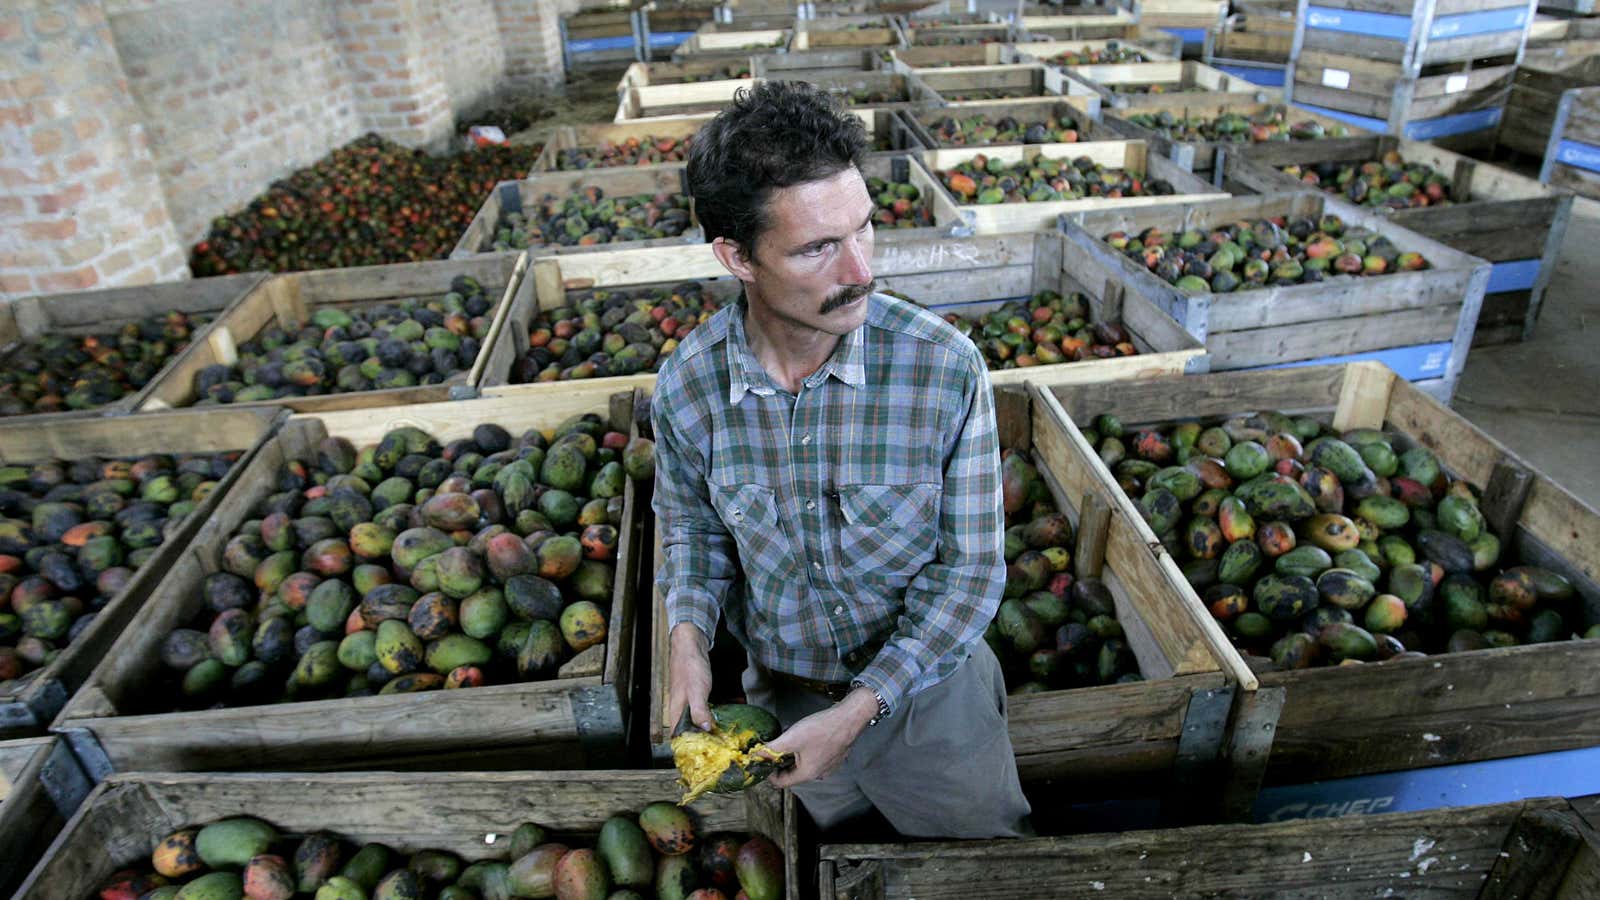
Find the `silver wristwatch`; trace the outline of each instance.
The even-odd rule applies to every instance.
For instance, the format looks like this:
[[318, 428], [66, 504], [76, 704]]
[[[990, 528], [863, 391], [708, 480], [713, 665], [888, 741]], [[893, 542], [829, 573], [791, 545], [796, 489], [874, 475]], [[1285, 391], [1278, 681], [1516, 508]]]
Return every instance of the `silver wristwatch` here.
[[889, 715], [890, 709], [887, 703], [879, 693], [864, 681], [857, 679], [851, 682], [851, 688], [861, 687], [870, 690], [877, 702], [877, 714], [867, 722], [868, 726], [874, 726]]

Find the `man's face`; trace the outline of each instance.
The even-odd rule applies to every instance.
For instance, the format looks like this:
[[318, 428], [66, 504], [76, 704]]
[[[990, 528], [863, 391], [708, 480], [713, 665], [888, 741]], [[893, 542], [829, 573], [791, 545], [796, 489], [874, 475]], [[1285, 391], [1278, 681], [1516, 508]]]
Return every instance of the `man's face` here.
[[859, 170], [851, 167], [830, 178], [776, 190], [768, 200], [769, 226], [757, 241], [755, 259], [748, 264], [752, 279], [747, 285], [748, 299], [783, 321], [835, 335], [844, 335], [864, 323], [868, 305], [864, 299], [874, 289], [870, 264], [875, 240], [871, 219], [875, 208]]

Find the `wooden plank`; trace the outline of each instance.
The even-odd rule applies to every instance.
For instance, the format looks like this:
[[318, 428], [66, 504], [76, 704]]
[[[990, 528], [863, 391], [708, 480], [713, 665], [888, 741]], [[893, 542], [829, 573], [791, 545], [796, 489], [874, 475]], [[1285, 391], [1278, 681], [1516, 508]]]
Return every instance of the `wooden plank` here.
[[[1261, 825], [1215, 825], [1157, 831], [1140, 831], [1001, 841], [822, 845], [818, 858], [833, 867], [839, 897], [938, 898], [1023, 895], [1084, 898], [1115, 896], [1309, 896], [1345, 898], [1380, 896], [1391, 890], [1409, 896], [1477, 896], [1515, 822], [1525, 811], [1566, 807], [1559, 800], [1384, 815], [1302, 820]], [[844, 886], [859, 880], [882, 888], [846, 894]]]
[[1458, 304], [1401, 311], [1393, 311], [1346, 320], [1345, 331], [1329, 333], [1294, 325], [1235, 331], [1212, 331], [1207, 340], [1210, 363], [1214, 370], [1245, 368], [1350, 354], [1391, 347], [1408, 346], [1447, 341], [1454, 336], [1462, 311]]
[[[90, 733], [114, 769], [189, 770], [209, 768], [285, 768], [372, 765], [375, 745], [390, 762], [427, 765], [430, 756], [449, 756], [471, 747], [464, 765], [499, 765], [495, 752], [542, 755], [546, 762], [582, 763], [619, 750], [627, 700], [614, 684], [592, 676], [486, 687], [437, 695], [393, 695], [159, 714], [145, 714], [141, 692], [160, 668], [158, 647], [173, 628], [185, 626], [203, 602], [197, 586], [207, 573], [217, 570], [220, 550], [262, 498], [275, 491], [276, 473], [286, 460], [304, 457], [324, 435], [343, 436], [358, 446], [371, 444], [396, 425], [415, 425], [443, 442], [469, 435], [475, 425], [491, 421], [515, 433], [554, 426], [575, 411], [608, 411], [604, 400], [554, 396], [535, 404], [524, 398], [499, 398], [292, 419], [240, 474], [234, 490], [194, 538], [193, 551], [182, 555], [56, 722], [57, 729]], [[612, 613], [633, 603], [635, 559], [619, 554], [610, 605]], [[624, 495], [624, 534], [634, 525], [638, 505], [631, 490]], [[625, 635], [607, 634], [607, 656], [618, 654]], [[626, 673], [608, 661], [606, 673]]]
[[[555, 835], [569, 836], [591, 845], [606, 817], [636, 813], [651, 802], [676, 799], [681, 794], [672, 771], [473, 773], [398, 775], [391, 773], [296, 776], [291, 782], [275, 775], [146, 775], [112, 778], [98, 788], [70, 824], [54, 854], [17, 895], [28, 900], [67, 900], [89, 895], [117, 869], [147, 855], [157, 841], [175, 827], [244, 814], [263, 818], [288, 835], [328, 830], [353, 843], [380, 842], [405, 855], [424, 849], [445, 850], [468, 860], [504, 859], [509, 833], [521, 822], [536, 821]], [[744, 795], [709, 795], [694, 804], [699, 832], [732, 831], [764, 833], [783, 851], [786, 870], [796, 868], [799, 850], [792, 804], [764, 785]]]

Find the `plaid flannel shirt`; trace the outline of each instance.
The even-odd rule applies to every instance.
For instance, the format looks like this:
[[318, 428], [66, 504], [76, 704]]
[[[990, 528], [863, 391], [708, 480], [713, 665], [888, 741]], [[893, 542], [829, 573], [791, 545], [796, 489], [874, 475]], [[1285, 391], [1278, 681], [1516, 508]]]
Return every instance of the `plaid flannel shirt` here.
[[744, 327], [744, 302], [732, 304], [692, 331], [661, 368], [652, 403], [657, 462], [654, 500], [665, 561], [655, 580], [666, 601], [670, 626], [692, 622], [710, 639], [722, 614], [734, 636], [769, 670], [830, 682], [860, 679], [891, 707], [953, 673], [994, 616], [1004, 586], [1003, 515], [995, 414], [986, 366], [976, 346], [931, 312], [885, 295], [873, 294], [865, 324], [841, 338], [834, 355], [793, 395], [775, 385], [750, 349]]

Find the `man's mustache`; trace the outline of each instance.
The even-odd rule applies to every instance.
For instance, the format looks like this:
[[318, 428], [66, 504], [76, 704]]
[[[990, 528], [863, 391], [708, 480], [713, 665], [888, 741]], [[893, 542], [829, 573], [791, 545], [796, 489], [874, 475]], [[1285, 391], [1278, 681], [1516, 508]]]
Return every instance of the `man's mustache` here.
[[825, 315], [877, 290], [875, 279], [864, 285], [853, 286], [842, 289], [826, 299], [820, 308], [819, 313]]

